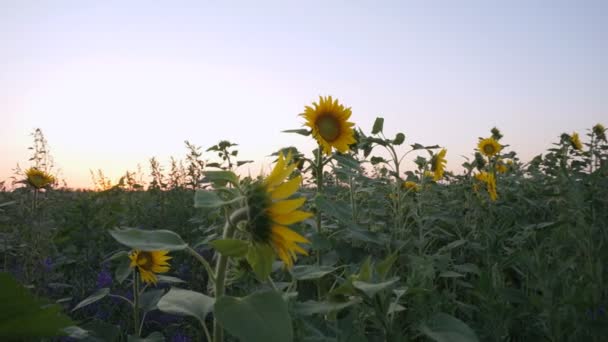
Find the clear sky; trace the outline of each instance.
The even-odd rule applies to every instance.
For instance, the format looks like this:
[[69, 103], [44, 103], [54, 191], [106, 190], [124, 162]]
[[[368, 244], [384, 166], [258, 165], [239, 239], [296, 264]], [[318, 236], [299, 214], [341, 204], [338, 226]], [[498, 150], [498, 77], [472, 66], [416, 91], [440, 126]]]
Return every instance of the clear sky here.
[[283, 146], [294, 145], [306, 152], [315, 146], [309, 138], [280, 132], [286, 129], [301, 128], [303, 107], [322, 95], [333, 95], [353, 110], [352, 120], [368, 133], [376, 116], [384, 116], [386, 133], [405, 132], [408, 143], [439, 144], [448, 148], [448, 167], [457, 168], [471, 154], [479, 136], [486, 136], [495, 124], [503, 131], [505, 141], [525, 160], [544, 151], [563, 132], [583, 132], [597, 122], [608, 123], [608, 1], [356, 1], [96, 1], [56, 1], [0, 0], [0, 181], [9, 177], [17, 162], [26, 167], [34, 128], [42, 128], [56, 162], [69, 186], [91, 186], [89, 169], [101, 169], [115, 180], [123, 173], [141, 163], [147, 173], [147, 160], [154, 155], [167, 166], [170, 155], [181, 158], [185, 155], [184, 139], [206, 148], [225, 138], [239, 144], [242, 157], [268, 166], [267, 155]]

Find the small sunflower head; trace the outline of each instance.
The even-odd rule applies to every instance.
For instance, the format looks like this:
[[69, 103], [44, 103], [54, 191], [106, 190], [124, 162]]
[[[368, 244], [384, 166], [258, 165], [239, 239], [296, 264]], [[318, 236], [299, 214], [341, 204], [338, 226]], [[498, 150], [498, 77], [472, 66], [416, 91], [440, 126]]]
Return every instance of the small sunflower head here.
[[582, 150], [583, 147], [579, 136], [577, 132], [574, 132], [570, 137], [570, 143], [572, 147], [576, 150]]
[[448, 151], [444, 148], [438, 153], [432, 157], [431, 162], [431, 170], [433, 173], [433, 179], [436, 181], [440, 180], [443, 177], [447, 161], [445, 157], [447, 152]]
[[402, 188], [403, 188], [409, 191], [415, 192], [419, 191], [420, 187], [416, 182], [412, 181], [406, 181], [402, 183]]
[[354, 124], [347, 121], [350, 117], [352, 113], [350, 107], [345, 107], [330, 96], [319, 98], [319, 102], [313, 102], [312, 106], [305, 106], [305, 111], [300, 115], [306, 118], [305, 125], [311, 128], [313, 137], [315, 138], [325, 154], [330, 155], [333, 148], [342, 153], [348, 151], [350, 145], [356, 143], [353, 128]]
[[499, 173], [503, 174], [507, 172], [508, 170], [508, 168], [506, 164], [501, 160], [499, 160], [496, 165], [496, 171]]
[[497, 154], [501, 151], [502, 147], [495, 138], [487, 138], [485, 139], [481, 139], [478, 144], [478, 148], [480, 152], [484, 155], [488, 157], [491, 157]]
[[46, 172], [33, 167], [25, 171], [27, 185], [28, 184], [37, 189], [41, 189], [45, 187], [54, 183], [56, 179], [51, 175]]
[[605, 131], [606, 131], [605, 127], [602, 124], [598, 123], [592, 129], [594, 134], [597, 138], [597, 139], [606, 141], [607, 140]]
[[158, 280], [156, 276], [157, 273], [165, 273], [169, 271], [170, 267], [168, 260], [172, 258], [166, 254], [169, 252], [165, 250], [148, 251], [134, 250], [130, 253], [129, 257], [131, 261], [130, 267], [137, 269], [143, 282], [148, 283], [156, 284]]

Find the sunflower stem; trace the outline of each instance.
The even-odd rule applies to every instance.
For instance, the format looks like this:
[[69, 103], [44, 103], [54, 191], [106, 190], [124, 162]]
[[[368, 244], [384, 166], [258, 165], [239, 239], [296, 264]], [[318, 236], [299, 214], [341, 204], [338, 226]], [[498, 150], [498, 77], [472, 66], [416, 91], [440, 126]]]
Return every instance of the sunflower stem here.
[[[324, 164], [322, 159], [323, 159], [322, 145], [319, 145], [317, 149], [316, 158], [316, 172], [317, 192], [317, 196], [321, 196], [323, 189], [323, 168]], [[322, 237], [322, 214], [321, 209], [317, 204], [316, 209], [316, 221], [318, 240]], [[321, 288], [321, 280], [319, 279], [316, 281], [317, 295], [318, 300], [321, 300], [322, 293]], [[322, 249], [318, 248], [317, 253], [317, 265], [320, 266], [322, 261], [322, 255], [321, 250]]]
[[137, 337], [141, 336], [139, 334], [140, 319], [139, 321], [139, 280], [138, 273], [140, 272], [133, 272], [133, 299], [134, 297], [133, 306], [134, 328], [134, 333]]
[[215, 284], [216, 282], [216, 277], [215, 273], [208, 262], [197, 252], [192, 248], [191, 247], [187, 247], [187, 252], [190, 254], [202, 264], [205, 268], [208, 274], [208, 276], [212, 283]]
[[[215, 299], [217, 300], [225, 294], [225, 281], [227, 268], [229, 257], [224, 255], [220, 254], [217, 261], [215, 274], [216, 278], [215, 285]], [[229, 239], [233, 237], [235, 232], [236, 224], [239, 221], [247, 218], [249, 212], [248, 207], [244, 207], [237, 210], [228, 218], [225, 224], [223, 232], [223, 239]], [[213, 342], [223, 342], [223, 330], [217, 318], [214, 318], [213, 335]]]

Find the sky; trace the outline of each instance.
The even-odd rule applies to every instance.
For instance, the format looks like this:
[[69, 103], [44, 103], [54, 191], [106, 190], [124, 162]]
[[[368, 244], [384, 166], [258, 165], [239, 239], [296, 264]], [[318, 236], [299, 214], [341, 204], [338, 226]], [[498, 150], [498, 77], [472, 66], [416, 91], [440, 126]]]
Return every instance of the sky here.
[[[328, 94], [353, 110], [351, 120], [368, 134], [377, 115], [385, 118], [385, 134], [406, 133], [406, 144], [440, 145], [447, 148], [448, 168], [455, 170], [472, 154], [479, 137], [489, 136], [491, 127], [498, 126], [504, 134], [503, 141], [525, 161], [545, 151], [564, 132], [578, 131], [582, 135], [597, 122], [608, 125], [608, 1], [286, 1], [58, 1], [0, 0], [0, 181], [10, 178], [17, 163], [27, 168], [33, 130], [41, 127], [61, 175], [71, 187], [92, 187], [90, 171], [100, 169], [115, 182], [127, 170], [135, 170], [139, 163], [147, 174], [149, 158], [156, 157], [167, 168], [170, 156], [185, 158], [185, 139], [205, 149], [224, 139], [237, 143], [241, 159], [256, 160], [256, 164], [239, 168], [242, 174], [267, 169], [272, 159], [267, 156], [282, 147], [292, 145], [309, 154], [315, 145], [311, 138], [280, 132], [284, 130], [302, 128], [304, 106]], [[203, 158], [213, 160], [216, 156], [206, 153]]]

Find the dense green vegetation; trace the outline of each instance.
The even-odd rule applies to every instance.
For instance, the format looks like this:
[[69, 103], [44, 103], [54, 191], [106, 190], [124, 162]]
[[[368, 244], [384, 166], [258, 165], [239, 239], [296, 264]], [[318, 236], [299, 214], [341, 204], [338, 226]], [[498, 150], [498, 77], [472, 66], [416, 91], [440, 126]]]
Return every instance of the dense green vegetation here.
[[[462, 173], [444, 172], [439, 147], [412, 143], [406, 151], [405, 136], [400, 133], [387, 140], [381, 118], [368, 136], [359, 130], [349, 152], [325, 156], [317, 150], [309, 156], [292, 147], [280, 150], [297, 165], [293, 173], [304, 177], [298, 195], [308, 198], [302, 209], [315, 215], [290, 227], [311, 241], [303, 246], [310, 256], [299, 256], [292, 270], [284, 268], [280, 258], [251, 241], [248, 223], [238, 215], [240, 208], [253, 208], [250, 190], [257, 180], [237, 176], [232, 172], [244, 162], [237, 161], [236, 145], [223, 141], [204, 152], [188, 142], [189, 157], [183, 162], [177, 161], [165, 172], [154, 158], [150, 162], [150, 181], [146, 186], [130, 172], [115, 186], [97, 174], [98, 191], [72, 191], [49, 184], [39, 188], [27, 181], [13, 190], [0, 192], [0, 257], [2, 268], [37, 295], [57, 303], [79, 328], [67, 329], [74, 339], [120, 341], [145, 336], [147, 340], [198, 341], [213, 335], [214, 319], [218, 319], [226, 340], [275, 341], [602, 341], [608, 333], [608, 268], [608, 145], [602, 125], [593, 127], [581, 144], [577, 134], [563, 134], [549, 151], [523, 164], [496, 128], [489, 138], [501, 143], [497, 153], [473, 152]], [[127, 255], [133, 249], [143, 249], [170, 250], [170, 272], [158, 275], [158, 284], [141, 285]], [[51, 173], [44, 139], [39, 132], [34, 148], [33, 166]], [[226, 258], [225, 295], [218, 295], [219, 265], [220, 254]], [[403, 157], [415, 160], [416, 169], [404, 170]], [[219, 162], [203, 161], [206, 155], [219, 158]], [[0, 337], [8, 335], [0, 323]], [[301, 134], [311, 134], [303, 129], [292, 131]], [[225, 236], [232, 222], [234, 232]], [[135, 287], [141, 295], [133, 296]]]

